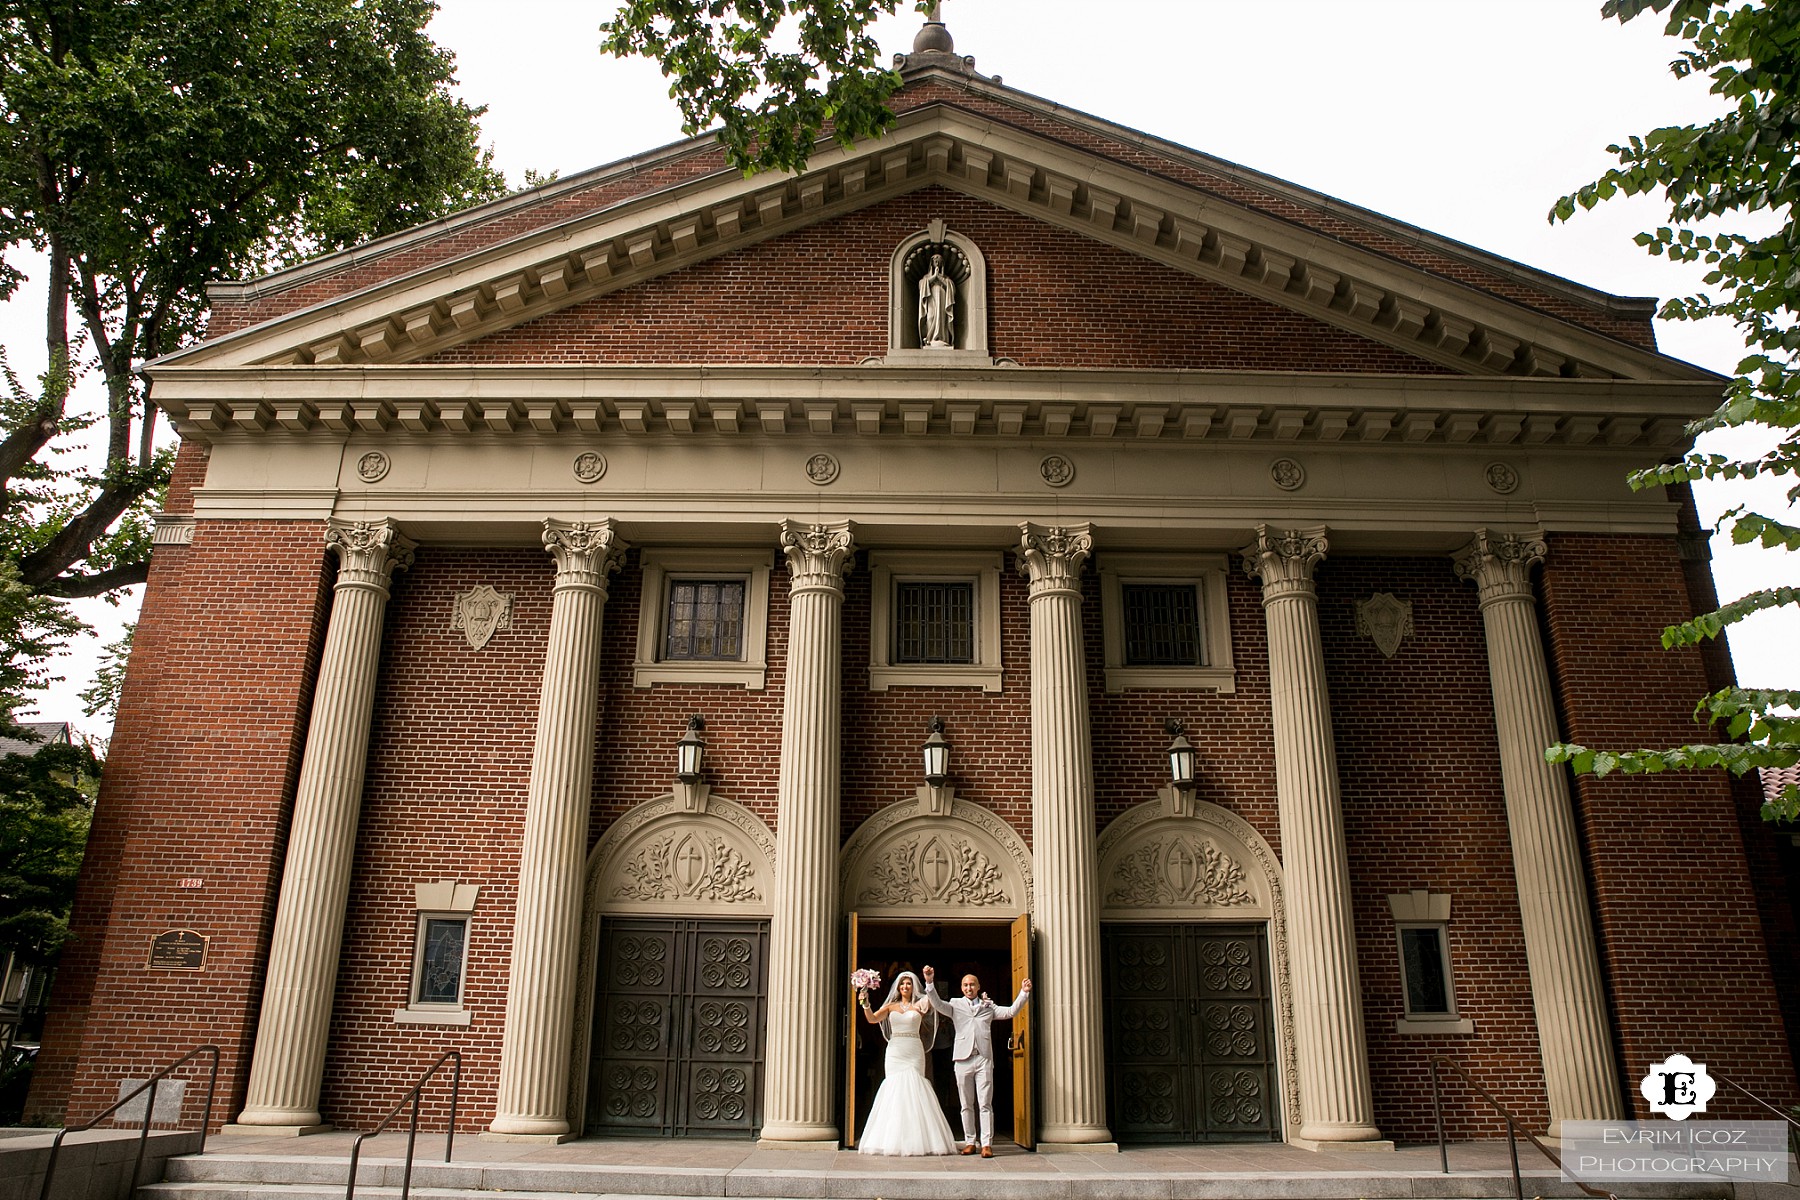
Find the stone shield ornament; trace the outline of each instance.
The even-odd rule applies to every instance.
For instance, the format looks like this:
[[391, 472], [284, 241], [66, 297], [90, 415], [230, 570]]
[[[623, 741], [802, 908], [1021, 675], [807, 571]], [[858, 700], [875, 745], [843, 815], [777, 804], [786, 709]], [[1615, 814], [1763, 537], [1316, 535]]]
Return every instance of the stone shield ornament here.
[[1392, 658], [1396, 653], [1402, 641], [1413, 633], [1412, 604], [1385, 593], [1376, 593], [1371, 598], [1357, 603], [1357, 633], [1371, 638], [1385, 657]]
[[512, 594], [499, 592], [487, 585], [481, 585], [469, 591], [458, 594], [455, 599], [451, 626], [453, 630], [462, 630], [471, 648], [477, 650], [483, 649], [497, 630], [510, 628], [513, 599]]

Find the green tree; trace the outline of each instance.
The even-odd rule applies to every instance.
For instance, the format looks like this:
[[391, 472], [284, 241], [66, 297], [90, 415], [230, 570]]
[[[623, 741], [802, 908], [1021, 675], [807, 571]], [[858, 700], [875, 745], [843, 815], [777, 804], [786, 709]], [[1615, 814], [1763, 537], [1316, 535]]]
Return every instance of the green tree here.
[[[0, 301], [12, 296], [25, 270], [41, 271], [47, 289], [42, 331], [49, 369], [30, 387], [5, 370], [6, 394], [0, 398], [0, 564], [0, 588], [17, 584], [40, 601], [105, 595], [146, 578], [150, 519], [171, 464], [154, 446], [155, 402], [138, 366], [204, 333], [207, 284], [392, 232], [501, 193], [505, 185], [476, 141], [479, 113], [452, 95], [454, 58], [425, 35], [433, 0], [8, 0], [0, 11]], [[13, 670], [29, 673], [42, 660], [43, 644], [9, 638], [4, 645]], [[89, 373], [104, 394], [96, 414], [74, 412], [71, 391]]]
[[[867, 30], [879, 16], [893, 13], [903, 0], [628, 0], [602, 29], [602, 48], [617, 56], [644, 56], [659, 63], [682, 114], [684, 131], [692, 137], [716, 123], [729, 163], [748, 174], [765, 170], [801, 170], [826, 124], [842, 145], [883, 133], [895, 119], [885, 102], [900, 85], [899, 74], [880, 65], [880, 48]], [[913, 5], [921, 12], [936, 9], [928, 0]]]
[[86, 744], [40, 744], [31, 752], [0, 756], [0, 952], [14, 951], [38, 963], [52, 960], [64, 940], [102, 764]]
[[[1727, 316], [1742, 330], [1748, 350], [1715, 413], [1689, 426], [1692, 433], [1759, 425], [1774, 431], [1776, 444], [1758, 458], [1742, 459], [1694, 450], [1678, 461], [1633, 473], [1633, 488], [1800, 475], [1800, 238], [1794, 211], [1800, 188], [1800, 0], [1606, 0], [1602, 15], [1626, 22], [1650, 11], [1666, 15], [1665, 33], [1691, 43], [1671, 65], [1676, 77], [1706, 77], [1728, 111], [1708, 124], [1660, 128], [1610, 149], [1621, 165], [1556, 204], [1550, 219], [1558, 222], [1615, 196], [1659, 192], [1669, 203], [1669, 223], [1635, 239], [1652, 254], [1704, 266], [1707, 291], [1668, 301], [1660, 315], [1683, 321]], [[1800, 763], [1800, 690], [1729, 688], [1700, 699], [1695, 715], [1724, 736], [1713, 742], [1656, 750], [1598, 751], [1570, 743], [1549, 748], [1547, 758], [1596, 775], [1723, 767], [1736, 773]], [[1771, 586], [1662, 631], [1666, 648], [1697, 645], [1753, 613], [1800, 605], [1800, 588]], [[1800, 550], [1800, 528], [1741, 505], [1724, 514], [1734, 542], [1788, 552]], [[1800, 813], [1800, 790], [1789, 784], [1783, 796], [1763, 808], [1764, 819], [1794, 820]], [[1764, 234], [1718, 229], [1723, 220], [1741, 223], [1776, 226]], [[1800, 499], [1800, 485], [1786, 490], [1790, 504]]]

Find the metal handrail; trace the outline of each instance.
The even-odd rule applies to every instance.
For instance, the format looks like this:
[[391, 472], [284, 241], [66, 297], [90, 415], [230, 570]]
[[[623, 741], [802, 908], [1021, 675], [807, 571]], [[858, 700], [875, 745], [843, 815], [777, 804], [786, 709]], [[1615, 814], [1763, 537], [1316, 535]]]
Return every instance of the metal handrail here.
[[52, 1143], [38, 1200], [48, 1200], [53, 1176], [63, 1139], [70, 1133], [87, 1131], [147, 1090], [149, 1094], [140, 1128], [137, 1153], [131, 1181], [133, 1192], [138, 1185], [149, 1129], [154, 1113], [157, 1085], [177, 1069], [200, 1054], [211, 1053], [212, 1061], [207, 1098], [200, 1131], [199, 1153], [204, 1154], [220, 1063], [220, 1051], [216, 1045], [202, 1045], [179, 1058], [85, 1124], [59, 1129]]
[[1724, 1083], [1755, 1103], [1768, 1110], [1795, 1129], [1800, 1131], [1800, 1120], [1796, 1120], [1795, 1117], [1752, 1093], [1708, 1064], [1707, 1075]]
[[454, 1060], [454, 1066], [444, 1162], [449, 1163], [452, 1157], [455, 1128], [455, 1118], [460, 1086], [461, 1053], [452, 1049], [446, 1051], [425, 1070], [415, 1085], [401, 1097], [374, 1130], [358, 1135], [354, 1143], [350, 1158], [345, 1200], [353, 1200], [360, 1151], [365, 1140], [381, 1133], [410, 1099], [412, 1106], [400, 1200], [408, 1200], [416, 1137], [418, 1131], [419, 1109], [423, 1088], [446, 1061]]
[[1524, 1200], [1517, 1148], [1517, 1133], [1523, 1132], [1524, 1136], [1557, 1167], [1559, 1171], [1588, 1196], [1619, 1200], [1615, 1193], [1595, 1188], [1575, 1178], [1563, 1165], [1559, 1157], [1528, 1130], [1521, 1130], [1516, 1118], [1489, 1092], [1474, 1080], [1462, 1067], [1440, 1054], [1429, 1058], [1434, 1115], [1442, 1172], [1450, 1174], [1442, 1110], [1438, 1069], [1440, 1065], [1453, 1071], [1471, 1088], [1487, 1101], [1506, 1120], [1509, 1151], [1516, 1200]]

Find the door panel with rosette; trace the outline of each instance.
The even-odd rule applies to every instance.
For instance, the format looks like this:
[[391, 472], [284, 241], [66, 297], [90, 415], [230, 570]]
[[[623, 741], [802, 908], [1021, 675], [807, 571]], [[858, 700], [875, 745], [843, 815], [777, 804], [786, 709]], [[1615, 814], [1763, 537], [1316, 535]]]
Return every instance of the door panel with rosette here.
[[[1031, 1004], [1027, 1003], [1016, 1012], [1011, 1022], [1011, 1035], [1008, 1040], [1013, 1078], [1013, 1104], [1014, 1140], [1021, 1148], [1034, 1149], [1034, 1081], [1031, 1066], [1030, 1039]], [[1030, 977], [1030, 919], [1028, 914], [1022, 914], [1011, 923], [1010, 934], [1012, 995], [1017, 996], [1022, 981]]]
[[619, 918], [603, 922], [588, 1110], [591, 1133], [646, 1136], [752, 1136], [759, 1127], [766, 1004], [768, 922], [764, 921]]
[[1280, 1140], [1281, 1132], [1278, 1077], [1265, 932], [1261, 926], [1119, 925], [1103, 926], [1108, 1050], [1113, 1129], [1122, 1141], [1155, 1142]]

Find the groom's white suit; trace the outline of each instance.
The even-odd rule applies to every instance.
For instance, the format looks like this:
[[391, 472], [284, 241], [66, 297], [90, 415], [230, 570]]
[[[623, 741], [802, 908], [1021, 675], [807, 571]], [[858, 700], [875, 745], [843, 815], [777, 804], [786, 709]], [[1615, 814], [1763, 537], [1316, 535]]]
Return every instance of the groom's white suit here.
[[972, 1153], [978, 1138], [984, 1155], [989, 1153], [994, 1125], [992, 1108], [994, 1063], [992, 1028], [994, 1020], [1010, 1019], [1030, 999], [1030, 980], [1024, 981], [1019, 994], [1010, 1006], [996, 1006], [985, 995], [968, 995], [979, 990], [979, 985], [967, 986], [974, 976], [965, 977], [964, 994], [947, 1001], [940, 997], [932, 980], [926, 980], [925, 993], [938, 1013], [954, 1020], [953, 1061], [966, 1144], [965, 1153]]

